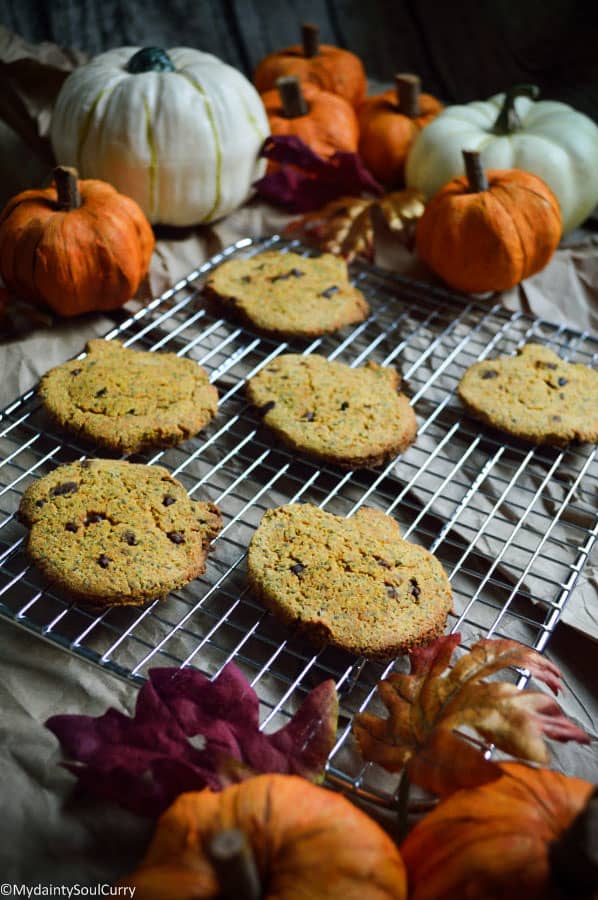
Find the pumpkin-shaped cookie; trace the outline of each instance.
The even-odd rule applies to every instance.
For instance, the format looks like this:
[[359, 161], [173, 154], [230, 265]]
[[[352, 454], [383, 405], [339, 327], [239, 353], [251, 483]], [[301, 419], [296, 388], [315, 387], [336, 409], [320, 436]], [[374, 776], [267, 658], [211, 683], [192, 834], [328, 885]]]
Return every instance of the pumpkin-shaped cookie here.
[[216, 900], [223, 895], [209, 852], [210, 842], [223, 830], [237, 829], [245, 836], [256, 865], [258, 877], [264, 889], [258, 895], [265, 900], [297, 900], [303, 898], [316, 900], [405, 900], [407, 895], [404, 869], [398, 850], [390, 838], [375, 822], [340, 795], [314, 785], [297, 776], [271, 774], [255, 777], [216, 793], [209, 790], [181, 795], [159, 820], [153, 840], [139, 868], [118, 885], [135, 889], [135, 900]]

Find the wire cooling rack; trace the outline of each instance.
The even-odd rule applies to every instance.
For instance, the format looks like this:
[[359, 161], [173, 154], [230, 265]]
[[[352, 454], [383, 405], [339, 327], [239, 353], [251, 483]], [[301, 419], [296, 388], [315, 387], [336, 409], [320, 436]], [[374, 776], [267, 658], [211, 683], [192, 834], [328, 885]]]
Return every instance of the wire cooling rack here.
[[[392, 803], [397, 781], [359, 758], [350, 732], [355, 712], [377, 709], [376, 683], [405, 660], [386, 665], [354, 657], [330, 646], [316, 651], [303, 637], [265, 611], [246, 588], [245, 548], [266, 509], [293, 501], [310, 502], [338, 515], [349, 515], [362, 505], [374, 506], [398, 518], [405, 538], [425, 545], [439, 557], [451, 579], [455, 601], [449, 627], [461, 631], [463, 647], [484, 636], [511, 637], [541, 651], [550, 637], [598, 534], [595, 502], [598, 473], [595, 447], [577, 444], [564, 449], [530, 447], [482, 427], [463, 412], [455, 393], [463, 371], [476, 360], [512, 353], [529, 340], [549, 345], [565, 359], [592, 365], [598, 355], [597, 338], [482, 301], [473, 301], [357, 263], [352, 269], [353, 280], [370, 300], [372, 315], [357, 327], [313, 341], [279, 342], [217, 317], [201, 302], [204, 276], [225, 259], [272, 249], [312, 252], [276, 237], [259, 241], [244, 240], [222, 252], [106, 335], [137, 349], [174, 352], [198, 360], [208, 371], [220, 394], [219, 414], [200, 435], [177, 447], [132, 459], [164, 465], [183, 483], [191, 496], [216, 502], [223, 512], [224, 526], [214, 545], [204, 577], [143, 608], [112, 608], [100, 614], [73, 603], [53, 590], [24, 554], [25, 531], [15, 516], [23, 490], [57, 465], [95, 454], [93, 448], [52, 429], [32, 390], [0, 413], [0, 612], [10, 620], [124, 678], [141, 684], [151, 666], [194, 666], [213, 677], [233, 660], [253, 683], [262, 703], [262, 727], [269, 730], [286, 723], [311, 688], [328, 677], [336, 681], [341, 699], [339, 736], [329, 759], [328, 776], [337, 784], [384, 805]], [[418, 417], [419, 434], [412, 448], [382, 468], [348, 472], [300, 458], [275, 443], [244, 396], [244, 381], [280, 354], [288, 352], [318, 353], [354, 366], [370, 360], [399, 368]]]

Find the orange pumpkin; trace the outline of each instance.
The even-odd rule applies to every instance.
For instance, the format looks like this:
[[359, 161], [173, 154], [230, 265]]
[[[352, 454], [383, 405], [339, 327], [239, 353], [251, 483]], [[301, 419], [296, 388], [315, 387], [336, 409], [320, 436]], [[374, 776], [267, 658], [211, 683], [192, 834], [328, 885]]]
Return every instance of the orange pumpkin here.
[[48, 306], [63, 317], [92, 311], [111, 310], [121, 306], [134, 295], [147, 271], [154, 246], [153, 232], [142, 211], [135, 201], [117, 192], [110, 184], [96, 180], [77, 181], [77, 171], [59, 166], [55, 171], [55, 185], [45, 189], [28, 190], [13, 197], [0, 215], [0, 274], [9, 290], [23, 299]]
[[272, 774], [254, 777], [216, 793], [209, 790], [181, 795], [159, 820], [152, 842], [139, 868], [118, 884], [135, 888], [135, 900], [205, 900], [222, 896], [209, 849], [215, 836], [236, 828], [244, 834], [256, 865], [259, 880], [263, 886], [262, 899], [295, 900], [299, 897], [330, 900], [405, 900], [406, 890], [404, 867], [397, 848], [381, 827], [342, 796], [316, 786], [297, 776]]
[[585, 807], [594, 790], [590, 783], [546, 769], [536, 769], [517, 762], [500, 765], [504, 774], [497, 780], [473, 789], [462, 789], [449, 796], [415, 826], [400, 847], [408, 872], [410, 900], [505, 900], [543, 900], [590, 895], [573, 892], [573, 874], [561, 872], [571, 886], [571, 891], [560, 892], [551, 873], [550, 859], [555, 853], [554, 842], [558, 841]]
[[351, 105], [341, 97], [319, 88], [315, 85], [308, 83], [303, 85], [294, 77], [279, 78], [277, 89], [263, 93], [262, 98], [269, 120], [271, 135], [294, 135], [298, 137], [315, 152], [326, 159], [338, 151], [356, 152], [358, 143], [358, 125], [356, 115]]
[[561, 213], [556, 197], [544, 182], [536, 176], [520, 170], [499, 170], [482, 173], [478, 152], [464, 151], [467, 174], [448, 183], [429, 202], [416, 228], [416, 248], [421, 259], [452, 287], [465, 292], [485, 292], [506, 290], [543, 268], [548, 263], [557, 247], [562, 233]]
[[420, 93], [420, 79], [414, 75], [395, 75], [396, 87], [383, 93], [367, 98], [358, 111], [360, 133], [359, 152], [366, 166], [378, 180], [387, 185], [398, 185], [404, 182], [405, 164], [410, 147], [418, 134], [444, 107], [432, 94]]
[[304, 24], [302, 28], [302, 45], [294, 45], [268, 55], [259, 64], [254, 74], [254, 84], [259, 92], [263, 93], [273, 88], [280, 76], [297, 76], [302, 82], [312, 83], [324, 90], [337, 94], [356, 107], [361, 103], [366, 93], [367, 81], [363, 66], [359, 58], [351, 52], [331, 45], [319, 44], [319, 30], [316, 25]]

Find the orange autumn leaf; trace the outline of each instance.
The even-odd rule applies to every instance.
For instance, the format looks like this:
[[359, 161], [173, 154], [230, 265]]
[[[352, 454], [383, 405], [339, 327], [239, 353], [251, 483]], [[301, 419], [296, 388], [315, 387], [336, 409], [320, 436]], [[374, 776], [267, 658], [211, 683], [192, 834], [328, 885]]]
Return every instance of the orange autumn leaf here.
[[411, 670], [409, 674], [393, 673], [378, 685], [378, 692], [388, 711], [386, 718], [366, 713], [355, 716], [353, 730], [364, 758], [378, 763], [389, 771], [398, 772], [405, 768], [411, 781], [442, 797], [460, 787], [472, 787], [500, 776], [498, 765], [485, 757], [484, 747], [477, 747], [458, 733], [461, 728], [513, 756], [532, 762], [547, 763], [548, 755], [545, 738], [588, 743], [588, 736], [565, 717], [553, 697], [540, 691], [521, 690], [511, 682], [484, 680], [499, 671], [512, 667], [526, 669], [555, 693], [560, 689], [560, 672], [553, 663], [535, 651], [514, 641], [493, 639], [480, 640], [448, 670], [452, 655], [460, 640], [460, 635], [443, 636], [425, 648], [410, 653]]
[[350, 261], [359, 256], [371, 261], [374, 257], [374, 225], [372, 221], [372, 212], [375, 208], [386, 224], [389, 230], [401, 244], [412, 247], [416, 223], [423, 213], [426, 201], [421, 193], [410, 189], [390, 193], [377, 199], [344, 196], [328, 203], [322, 209], [309, 213], [290, 223], [286, 230], [288, 236], [297, 237], [314, 244], [323, 251], [338, 254]]

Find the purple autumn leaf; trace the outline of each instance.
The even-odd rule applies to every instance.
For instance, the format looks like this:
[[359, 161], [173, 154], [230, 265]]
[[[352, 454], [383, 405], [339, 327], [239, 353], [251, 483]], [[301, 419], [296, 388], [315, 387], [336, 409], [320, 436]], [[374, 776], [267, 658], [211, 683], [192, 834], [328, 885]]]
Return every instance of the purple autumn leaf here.
[[208, 787], [218, 790], [235, 780], [257, 773], [276, 772], [299, 774], [314, 781], [320, 780], [336, 734], [338, 704], [334, 681], [327, 680], [310, 692], [300, 708], [284, 728], [268, 736], [259, 730], [259, 699], [243, 675], [233, 664], [228, 664], [213, 682], [195, 669], [160, 668], [149, 671], [149, 680], [139, 691], [134, 717], [130, 717], [110, 708], [103, 716], [59, 715], [49, 719], [45, 725], [58, 737], [67, 760], [63, 765], [78, 778], [80, 786], [98, 797], [112, 800], [141, 815], [158, 816], [180, 792]]
[[319, 208], [342, 194], [357, 196], [365, 193], [379, 196], [383, 194], [383, 189], [365, 167], [358, 154], [338, 151], [327, 160], [312, 151], [299, 137], [292, 135], [279, 135], [267, 138], [259, 154], [278, 164], [276, 170], [268, 173], [255, 183], [254, 187], [261, 197], [273, 203], [283, 205], [295, 212], [305, 212]]

